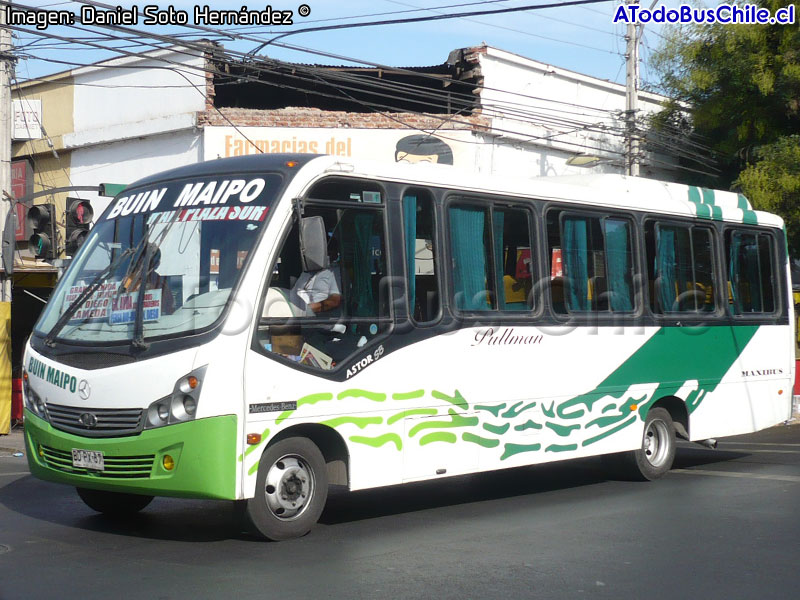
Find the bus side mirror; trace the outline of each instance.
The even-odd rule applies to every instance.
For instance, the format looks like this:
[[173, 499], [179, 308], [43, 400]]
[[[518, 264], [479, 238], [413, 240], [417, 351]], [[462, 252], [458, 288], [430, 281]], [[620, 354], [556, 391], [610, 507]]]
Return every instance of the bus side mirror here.
[[307, 272], [317, 271], [329, 267], [327, 248], [327, 236], [324, 221], [321, 216], [303, 217], [300, 222], [300, 239], [301, 255], [303, 270]]

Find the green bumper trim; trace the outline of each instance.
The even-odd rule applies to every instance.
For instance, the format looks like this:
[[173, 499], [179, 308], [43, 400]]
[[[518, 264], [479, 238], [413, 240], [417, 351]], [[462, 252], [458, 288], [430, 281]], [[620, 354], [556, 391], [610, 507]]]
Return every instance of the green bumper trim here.
[[[232, 415], [209, 418], [144, 431], [136, 436], [109, 438], [90, 438], [78, 436], [54, 429], [50, 424], [25, 409], [25, 435], [29, 467], [33, 475], [44, 480], [76, 486], [101, 490], [190, 498], [235, 499], [235, 485], [237, 469], [237, 418]], [[72, 467], [72, 452], [73, 448], [103, 452], [105, 467], [104, 472], [94, 472]], [[161, 464], [166, 453], [173, 457], [176, 466], [168, 472]]]

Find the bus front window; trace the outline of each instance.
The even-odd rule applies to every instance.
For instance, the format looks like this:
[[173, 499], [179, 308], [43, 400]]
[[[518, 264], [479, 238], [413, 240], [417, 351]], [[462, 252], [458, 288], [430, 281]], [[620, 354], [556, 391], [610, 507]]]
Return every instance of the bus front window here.
[[100, 344], [115, 344], [188, 335], [208, 329], [218, 321], [228, 303], [263, 227], [271, 204], [282, 187], [282, 178], [277, 175], [246, 176], [242, 175], [167, 182], [131, 191], [116, 199], [94, 228], [56, 290], [34, 331], [53, 344], [56, 340]]

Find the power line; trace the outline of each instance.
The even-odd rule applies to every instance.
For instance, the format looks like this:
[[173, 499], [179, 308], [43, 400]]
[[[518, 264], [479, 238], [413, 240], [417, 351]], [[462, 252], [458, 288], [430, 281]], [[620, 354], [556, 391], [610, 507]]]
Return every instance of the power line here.
[[[275, 44], [286, 48], [315, 54], [329, 58], [357, 63], [393, 72], [413, 74], [418, 77], [428, 77], [441, 81], [438, 77], [410, 70], [397, 68], [352, 58], [339, 56], [329, 53], [283, 44]], [[104, 28], [123, 32], [134, 33], [136, 37], [152, 38], [170, 44], [187, 47], [197, 52], [202, 52], [206, 50], [205, 46], [185, 42], [181, 40], [175, 40], [173, 36], [141, 31], [127, 27], [105, 25]], [[226, 35], [240, 39], [263, 42], [257, 38], [230, 33]], [[111, 6], [89, 0], [79, 0], [84, 3], [104, 7]], [[118, 48], [110, 48], [90, 43], [88, 45], [110, 51], [118, 51]], [[588, 110], [599, 110], [594, 107], [578, 105], [574, 103], [570, 105]], [[244, 54], [231, 51], [225, 51], [229, 54], [247, 57], [250, 53]], [[207, 32], [209, 28], [197, 26], [187, 26]], [[163, 47], [147, 41], [148, 46], [155, 48]], [[533, 96], [515, 93], [517, 95], [533, 99], [538, 99]], [[559, 101], [549, 99], [537, 98], [544, 101], [558, 103]], [[15, 5], [19, 8], [24, 8], [36, 11], [39, 9]], [[120, 36], [110, 36], [111, 39], [124, 39]], [[482, 91], [493, 89], [481, 86]], [[260, 68], [257, 63], [253, 63], [253, 68]], [[90, 31], [89, 29], [72, 26], [75, 28]], [[0, 0], [0, 4], [7, 3]], [[72, 38], [58, 38], [62, 40]], [[297, 65], [292, 64], [292, 69]], [[504, 90], [495, 90], [504, 92]]]
[[[573, 41], [565, 40], [510, 27], [470, 18], [466, 17], [459, 17], [466, 21], [482, 25], [531, 37], [555, 42], [593, 50], [600, 52], [606, 52], [612, 54], [615, 52], [585, 44]], [[568, 21], [536, 14], [537, 17], [564, 23]], [[413, 6], [411, 5], [393, 0], [384, 0], [397, 4], [405, 6]], [[415, 7], [419, 10], [423, 10], [431, 12], [439, 12], [432, 8], [421, 8]], [[612, 35], [610, 32], [594, 29], [605, 34]]]
[[612, 0], [569, 0], [565, 2], [534, 5], [529, 5], [482, 11], [471, 11], [463, 13], [450, 13], [425, 17], [416, 17], [410, 18], [338, 25], [304, 28], [281, 34], [265, 42], [249, 53], [254, 55], [262, 49], [278, 40], [288, 36], [297, 34], [350, 28], [415, 23], [478, 16], [500, 14], [516, 12], [590, 4], [604, 3]]
[[[534, 15], [527, 15], [538, 18], [566, 24], [576, 27], [601, 33], [605, 35], [615, 35], [609, 31], [570, 21], [537, 13]], [[516, 29], [508, 28], [482, 21], [478, 21], [473, 19], [464, 19], [469, 21], [494, 27], [505, 29], [515, 32], [527, 33]], [[428, 7], [424, 8], [416, 7], [415, 10], [420, 11], [424, 10], [434, 12], [439, 9], [444, 7]], [[384, 0], [384, 1], [403, 6], [414, 6], [395, 0]], [[507, 2], [510, 0], [495, 0], [501, 2]]]
[[[376, 63], [340, 56], [325, 52], [283, 44], [274, 44], [277, 46], [298, 51], [311, 53], [329, 58], [362, 64], [381, 69], [391, 70], [395, 72], [403, 72], [414, 73], [418, 76], [425, 77], [426, 75], [418, 72], [390, 67]], [[136, 37], [147, 37], [160, 40], [170, 44], [183, 44], [198, 51], [204, 50], [196, 45], [187, 44], [179, 40], [175, 40], [174, 36], [159, 35], [130, 28], [117, 26], [103, 26], [108, 29], [130, 32], [134, 33]], [[226, 37], [244, 40], [263, 42], [264, 40], [250, 36], [245, 36], [230, 32], [225, 34]], [[113, 8], [109, 5], [92, 0], [77, 0], [83, 3], [106, 8]], [[202, 31], [206, 33], [217, 31], [210, 28], [196, 25], [186, 25], [185, 27]], [[596, 110], [595, 107], [581, 107], [588, 110]], [[251, 53], [243, 54], [237, 53], [241, 56], [248, 57]], [[151, 43], [147, 44], [153, 47], [160, 47]], [[103, 48], [110, 51], [114, 50], [109, 48]], [[231, 54], [238, 54], [233, 52], [227, 51]], [[492, 89], [483, 87], [482, 89]]]
[[[315, 93], [319, 96], [334, 97], [330, 94], [309, 91], [307, 88], [299, 88], [296, 86], [283, 85], [283, 86], [261, 80], [257, 78], [248, 77], [244, 78], [240, 76], [240, 78], [259, 83], [289, 89], [301, 89], [307, 93]], [[524, 134], [521, 132], [505, 129], [494, 128], [500, 133], [505, 133], [514, 135], [532, 140], [547, 137], [553, 137], [567, 135], [575, 132], [556, 132], [547, 136], [541, 136], [538, 138]], [[395, 107], [374, 103], [361, 102], [361, 104], [371, 110], [380, 109], [399, 110]], [[139, 57], [144, 56], [140, 53], [123, 51], [117, 48], [111, 49], [97, 44], [91, 43], [90, 45], [130, 56], [135, 56]], [[255, 63], [256, 64], [248, 64], [248, 67], [258, 72], [277, 72], [273, 69], [264, 68], [268, 65]], [[146, 32], [143, 37], [151, 37], [168, 42], [176, 43], [174, 39], [169, 36], [156, 36]], [[581, 122], [576, 122], [579, 126], [577, 130], [583, 129], [588, 130], [593, 128], [597, 128], [597, 124]], [[315, 67], [304, 67], [307, 69], [316, 69], [316, 74], [313, 70], [308, 72], [307, 75], [315, 76], [320, 72], [330, 75], [326, 70]], [[132, 31], [138, 35], [142, 33], [129, 28], [113, 27], [106, 27], [115, 31]], [[197, 51], [199, 48], [197, 44], [187, 44], [184, 42], [178, 41], [177, 43], [188, 47]], [[599, 129], [605, 134], [619, 135], [606, 126]], [[434, 118], [438, 118], [444, 122], [453, 122], [452, 118], [443, 119], [435, 115], [426, 115]], [[108, 36], [103, 39], [124, 39], [129, 41], [132, 38], [121, 38], [118, 36]], [[398, 96], [387, 92], [382, 95], [388, 98], [398, 98]], [[189, 68], [197, 70], [197, 67], [184, 65], [177, 63], [173, 63], [183, 68]], [[63, 40], [65, 38], [51, 34], [46, 34], [50, 37], [55, 37]], [[293, 70], [303, 65], [289, 65]], [[203, 52], [208, 51], [208, 47], [199, 47]], [[160, 47], [149, 41], [148, 45], [155, 47]], [[562, 120], [561, 125], [566, 126], [568, 121]], [[354, 91], [364, 92], [362, 89], [350, 89]], [[555, 103], [558, 101], [553, 101], [549, 99], [544, 99], [546, 101]], [[162, 58], [163, 61], [169, 63], [175, 61], [170, 61]], [[414, 71], [409, 72], [419, 75], [420, 74]], [[539, 122], [540, 127], [545, 123]], [[271, 62], [279, 64], [276, 60]], [[204, 68], [199, 70], [207, 72]], [[537, 124], [534, 120], [531, 124]], [[220, 56], [214, 57], [219, 60]], [[408, 126], [407, 122], [402, 124]], [[172, 70], [179, 70], [173, 67]], [[592, 110], [599, 110], [593, 107]], [[37, 35], [42, 35], [38, 31]], [[521, 117], [524, 115], [515, 115]], [[221, 115], [226, 119], [225, 115]], [[509, 115], [501, 115], [507, 117]], [[517, 118], [518, 121], [522, 119]], [[467, 124], [472, 125], [472, 123]]]

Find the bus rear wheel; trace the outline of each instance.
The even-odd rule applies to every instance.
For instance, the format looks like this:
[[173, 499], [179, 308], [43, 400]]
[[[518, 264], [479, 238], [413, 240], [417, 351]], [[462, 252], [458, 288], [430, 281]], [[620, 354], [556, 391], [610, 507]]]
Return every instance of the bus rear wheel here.
[[630, 475], [635, 479], [650, 481], [661, 478], [671, 469], [675, 454], [676, 446], [675, 428], [669, 412], [662, 408], [654, 408], [648, 412], [644, 427], [641, 447], [624, 455]]
[[277, 541], [300, 537], [307, 534], [320, 517], [327, 498], [328, 484], [325, 460], [318, 447], [311, 441], [305, 438], [296, 437], [282, 440], [267, 448], [261, 458], [258, 469], [255, 496], [247, 500], [245, 513], [257, 533], [270, 540]]
[[675, 454], [676, 444], [675, 427], [669, 412], [662, 408], [654, 408], [649, 411], [646, 418], [640, 448], [627, 452], [606, 455], [602, 457], [603, 464], [611, 477], [626, 480], [651, 481], [661, 478], [671, 469]]
[[142, 510], [153, 500], [153, 496], [96, 490], [92, 489], [76, 487], [78, 494], [85, 504], [94, 510], [98, 512], [112, 516], [124, 516], [134, 514]]

